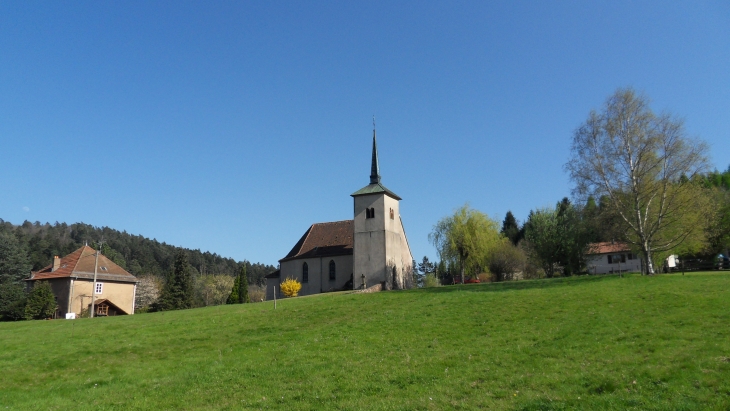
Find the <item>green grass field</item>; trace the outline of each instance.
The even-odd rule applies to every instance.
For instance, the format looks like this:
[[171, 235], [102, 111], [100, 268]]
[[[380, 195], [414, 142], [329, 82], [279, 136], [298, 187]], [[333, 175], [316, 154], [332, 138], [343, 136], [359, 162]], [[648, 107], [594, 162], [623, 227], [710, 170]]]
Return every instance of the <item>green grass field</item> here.
[[587, 277], [448, 287], [369, 294], [336, 294], [279, 301], [276, 311], [272, 302], [110, 318], [0, 323], [0, 409], [100, 410], [159, 409], [411, 410], [478, 409], [551, 410], [595, 409], [680, 410], [730, 410], [730, 272], [644, 277]]

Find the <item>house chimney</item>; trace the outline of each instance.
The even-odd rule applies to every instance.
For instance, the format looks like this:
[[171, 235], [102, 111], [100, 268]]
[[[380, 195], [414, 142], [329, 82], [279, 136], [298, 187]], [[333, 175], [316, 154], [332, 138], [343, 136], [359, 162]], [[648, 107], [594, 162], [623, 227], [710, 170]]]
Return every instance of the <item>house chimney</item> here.
[[53, 272], [57, 270], [60, 266], [60, 260], [59, 256], [54, 256], [53, 264], [52, 267], [51, 271]]

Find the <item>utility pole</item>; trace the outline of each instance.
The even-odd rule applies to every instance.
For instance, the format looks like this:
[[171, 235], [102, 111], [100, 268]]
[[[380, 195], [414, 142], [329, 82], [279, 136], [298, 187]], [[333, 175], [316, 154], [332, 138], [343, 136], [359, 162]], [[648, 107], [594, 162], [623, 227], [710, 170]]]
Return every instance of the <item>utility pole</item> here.
[[103, 235], [102, 238], [98, 245], [98, 249], [95, 254], [95, 261], [94, 274], [92, 286], [92, 295], [90, 311], [90, 318], [94, 318], [94, 308], [96, 293], [97, 274], [98, 262], [98, 258], [103, 241]]

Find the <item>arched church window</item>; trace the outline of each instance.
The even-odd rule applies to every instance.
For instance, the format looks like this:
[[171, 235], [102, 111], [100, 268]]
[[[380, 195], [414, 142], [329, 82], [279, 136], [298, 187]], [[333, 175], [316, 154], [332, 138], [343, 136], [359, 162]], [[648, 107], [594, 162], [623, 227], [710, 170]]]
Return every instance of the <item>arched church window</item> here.
[[307, 283], [308, 281], [308, 264], [305, 262], [304, 261], [302, 268], [302, 281], [303, 283]]
[[336, 265], [334, 261], [332, 260], [330, 260], [329, 265], [329, 279], [332, 281], [336, 280]]
[[393, 220], [394, 218], [394, 211], [391, 207], [390, 209], [390, 219]]

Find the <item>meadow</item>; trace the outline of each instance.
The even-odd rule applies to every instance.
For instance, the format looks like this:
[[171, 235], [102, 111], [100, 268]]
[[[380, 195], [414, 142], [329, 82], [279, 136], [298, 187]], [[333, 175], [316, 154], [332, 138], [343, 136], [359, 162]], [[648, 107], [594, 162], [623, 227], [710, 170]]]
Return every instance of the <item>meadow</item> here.
[[651, 276], [595, 276], [444, 287], [365, 294], [340, 293], [298, 298], [269, 302], [107, 318], [0, 323], [0, 410], [139, 410], [161, 409], [216, 410], [276, 409], [287, 410], [438, 410], [451, 409], [562, 410], [585, 409], [612, 410], [730, 410], [730, 272], [708, 272]]

